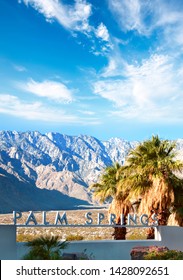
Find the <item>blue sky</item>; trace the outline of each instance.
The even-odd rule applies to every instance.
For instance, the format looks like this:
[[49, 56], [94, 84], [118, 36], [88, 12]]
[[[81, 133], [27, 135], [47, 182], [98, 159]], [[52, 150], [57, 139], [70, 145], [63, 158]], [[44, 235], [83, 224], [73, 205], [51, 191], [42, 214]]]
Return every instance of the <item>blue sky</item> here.
[[20, 131], [37, 130], [43, 133], [51, 131], [72, 135], [86, 134], [95, 136], [102, 140], [106, 140], [112, 137], [119, 137], [129, 140], [141, 140], [150, 138], [152, 134], [158, 134], [163, 138], [171, 139], [182, 138], [183, 116], [183, 0], [177, 0], [62, 0], [0, 0], [0, 130], [16, 130]]

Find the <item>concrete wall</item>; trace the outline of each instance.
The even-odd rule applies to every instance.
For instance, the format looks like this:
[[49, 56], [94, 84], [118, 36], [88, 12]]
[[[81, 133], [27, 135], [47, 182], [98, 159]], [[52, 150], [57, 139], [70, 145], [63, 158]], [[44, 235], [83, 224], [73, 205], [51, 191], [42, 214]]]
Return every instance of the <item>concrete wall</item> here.
[[133, 247], [159, 245], [158, 241], [146, 241], [148, 240], [140, 241], [134, 241], [136, 240], [128, 241], [121, 241], [117, 240], [115, 241], [101, 241], [85, 242], [81, 244], [78, 244], [78, 242], [73, 242], [70, 247], [65, 251], [63, 252], [71, 252], [69, 253], [75, 252], [75, 253], [84, 251], [86, 248], [86, 252], [88, 256], [92, 256], [94, 260], [129, 260], [131, 259], [130, 252]]
[[[87, 255], [91, 257], [96, 260], [131, 260], [130, 252], [133, 247], [146, 246], [166, 246], [170, 249], [175, 249], [183, 251], [183, 227], [173, 227], [165, 226], [163, 227], [157, 227], [156, 233], [155, 240], [123, 240], [119, 241], [119, 240], [114, 241], [114, 240], [87, 241], [76, 241], [70, 242], [69, 247], [63, 252], [68, 253], [81, 253], [86, 250]], [[23, 243], [17, 243], [17, 250], [18, 256], [17, 254], [18, 259], [21, 259], [25, 253], [25, 247]]]
[[16, 242], [16, 227], [12, 225], [0, 225], [0, 259], [3, 260], [15, 260], [17, 257], [16, 253], [17, 249]]
[[[63, 252], [68, 253], [81, 253], [86, 250], [87, 255], [91, 257], [96, 260], [130, 260], [130, 252], [133, 247], [146, 246], [151, 246], [155, 245], [160, 246], [166, 246], [170, 249], [174, 249], [183, 251], [183, 227], [169, 226], [157, 227], [155, 240], [136, 240], [118, 241], [111, 240], [89, 241], [76, 241], [70, 242], [69, 247]], [[0, 259], [4, 260], [13, 259], [22, 259], [25, 254], [28, 250], [24, 243], [16, 243], [16, 227], [14, 226], [0, 225]]]
[[[140, 246], [146, 246], [159, 245], [159, 241], [146, 241], [148, 240], [140, 241], [123, 241], [104, 240], [100, 241], [74, 241], [70, 242], [69, 247], [62, 252], [67, 253], [77, 253], [75, 254], [81, 253], [86, 251], [86, 254], [90, 257], [95, 260], [118, 260], [123, 259], [127, 260], [131, 258], [130, 255], [130, 251], [133, 247]], [[18, 256], [17, 254], [18, 259], [22, 259], [24, 255], [27, 251], [27, 248], [25, 247], [25, 243], [18, 243], [17, 246]]]
[[101, 260], [118, 260], [122, 259], [127, 260], [131, 259], [130, 252], [133, 247], [144, 246], [165, 246], [170, 249], [183, 250], [183, 228], [174, 226], [160, 226], [156, 229], [155, 240], [131, 240], [111, 241], [113, 240], [105, 241], [83, 241], [71, 242], [69, 248], [65, 252], [71, 253], [75, 252], [75, 253], [84, 251], [85, 249], [88, 255], [93, 254], [94, 259]]
[[160, 238], [162, 246], [167, 246], [169, 249], [183, 251], [183, 227], [171, 226], [160, 226], [158, 229], [160, 236]]

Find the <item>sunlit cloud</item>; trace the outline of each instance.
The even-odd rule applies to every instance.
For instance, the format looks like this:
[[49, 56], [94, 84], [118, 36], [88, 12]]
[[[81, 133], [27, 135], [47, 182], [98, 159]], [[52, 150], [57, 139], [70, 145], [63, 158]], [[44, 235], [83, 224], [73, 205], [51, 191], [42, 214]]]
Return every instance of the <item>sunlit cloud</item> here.
[[181, 45], [183, 46], [183, 9], [183, 4], [175, 5], [175, 1], [173, 0], [168, 1], [164, 0], [156, 0], [152, 1], [140, 0], [122, 0], [124, 1], [116, 0], [108, 0], [110, 9], [122, 30], [126, 32], [131, 31], [136, 31], [140, 35], [144, 35], [149, 37], [155, 30], [159, 30], [163, 36], [161, 36], [160, 45], [163, 40], [170, 41], [171, 39], [171, 43]]
[[19, 0], [20, 3], [23, 2], [28, 6], [29, 5], [31, 6], [40, 13], [43, 14], [47, 21], [51, 22], [55, 20], [59, 22], [64, 28], [75, 31], [79, 31], [83, 32], [84, 31], [89, 32], [87, 31], [91, 28], [88, 22], [88, 18], [90, 17], [91, 13], [91, 4], [88, 3], [84, 0], [76, 0], [74, 5], [73, 6], [69, 5], [64, 5], [61, 1], [55, 0]]
[[140, 33], [144, 33], [148, 32], [148, 28], [144, 23], [144, 16], [145, 18], [144, 12], [147, 12], [147, 8], [149, 1], [133, 0], [122, 0], [124, 1], [116, 0], [108, 0], [109, 2], [109, 7], [110, 9], [113, 13], [121, 28], [125, 31], [136, 30]]
[[73, 99], [73, 91], [67, 88], [63, 83], [59, 82], [52, 81], [48, 80], [44, 80], [43, 82], [37, 82], [32, 79], [31, 79], [27, 82], [17, 83], [18, 88], [31, 93], [40, 97], [45, 97], [52, 100], [60, 102], [71, 102]]
[[81, 118], [80, 116], [68, 113], [67, 111], [49, 106], [44, 104], [40, 102], [32, 102], [22, 101], [21, 99], [16, 96], [8, 94], [0, 94], [0, 114], [4, 114], [17, 117], [22, 118], [27, 120], [36, 121], [50, 122], [59, 124], [70, 124], [91, 125], [95, 125], [99, 124], [99, 122], [97, 118], [91, 118], [89, 117], [85, 118]]
[[108, 30], [104, 24], [102, 23], [101, 23], [96, 30], [96, 35], [99, 39], [100, 38], [105, 41], [109, 41], [109, 36], [110, 38]]
[[[90, 24], [89, 20], [92, 14], [92, 4], [84, 0], [75, 0], [73, 5], [69, 4], [63, 4], [62, 1], [54, 0], [19, 0], [19, 3], [24, 3], [25, 5], [33, 7], [37, 11], [43, 15], [48, 22], [52, 23], [53, 21], [57, 21], [61, 25], [67, 30], [70, 31], [73, 36], [77, 38], [77, 33], [81, 33], [86, 35], [92, 45], [91, 44], [90, 50], [93, 54], [98, 55], [105, 55], [106, 52], [112, 48], [112, 44], [108, 30], [106, 26], [101, 22], [97, 27]], [[79, 44], [83, 44], [78, 40]]]
[[[136, 65], [130, 64], [123, 64], [124, 70], [123, 72], [117, 72], [116, 67], [112, 67], [109, 65], [111, 72], [111, 76], [106, 76], [106, 79], [102, 78], [94, 84], [94, 93], [112, 102], [116, 108], [115, 113], [113, 110], [113, 115], [117, 115], [123, 118], [149, 121], [162, 120], [164, 121], [172, 119], [177, 120], [183, 120], [181, 112], [183, 108], [183, 65], [178, 66], [174, 64], [173, 58], [165, 55], [152, 55], [149, 59], [143, 60], [141, 64]], [[115, 73], [119, 75], [117, 78], [112, 76], [112, 68]]]

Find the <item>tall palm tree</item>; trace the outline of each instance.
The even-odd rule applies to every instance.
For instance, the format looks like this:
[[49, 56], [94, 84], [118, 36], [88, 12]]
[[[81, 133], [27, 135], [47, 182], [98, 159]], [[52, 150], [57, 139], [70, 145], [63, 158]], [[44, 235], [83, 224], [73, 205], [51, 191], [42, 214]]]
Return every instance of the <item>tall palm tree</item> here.
[[[110, 166], [106, 168], [104, 172], [101, 176], [99, 182], [94, 184], [90, 187], [93, 191], [94, 193], [94, 197], [99, 199], [100, 202], [103, 202], [111, 198], [113, 199], [111, 204], [109, 208], [109, 213], [112, 213], [116, 215], [116, 225], [120, 225], [121, 222], [120, 217], [123, 213], [125, 217], [129, 212], [131, 208], [131, 204], [130, 203], [127, 199], [128, 195], [129, 194], [125, 191], [121, 189], [119, 193], [118, 186], [118, 184], [122, 178], [123, 175], [122, 170], [122, 166], [118, 163], [114, 163], [113, 166]], [[114, 227], [114, 231], [113, 235], [115, 240], [123, 239], [127, 238], [126, 237], [126, 229], [124, 226], [123, 228], [119, 227]]]
[[[175, 159], [175, 151], [174, 153], [175, 143], [171, 143], [167, 140], [162, 140], [157, 136], [152, 136], [151, 140], [147, 140], [140, 144], [133, 150], [130, 151], [126, 163], [125, 170], [126, 176], [122, 183], [124, 189], [124, 184], [132, 195], [137, 197], [141, 197], [141, 201], [139, 209], [139, 213], [147, 213], [151, 217], [152, 213], [156, 213], [158, 216], [160, 225], [166, 225], [170, 214], [170, 209], [178, 207], [175, 205], [178, 204], [180, 209], [180, 202], [177, 195], [183, 192], [183, 180], [178, 178], [174, 173], [178, 171], [180, 172], [183, 168], [183, 163]], [[149, 229], [149, 234], [148, 238], [152, 238], [153, 231]]]

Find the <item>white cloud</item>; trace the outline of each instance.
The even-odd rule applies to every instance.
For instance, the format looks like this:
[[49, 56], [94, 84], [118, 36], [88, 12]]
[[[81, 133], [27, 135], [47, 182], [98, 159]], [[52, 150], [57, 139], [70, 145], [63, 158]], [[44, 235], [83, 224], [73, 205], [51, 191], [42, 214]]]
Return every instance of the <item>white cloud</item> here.
[[[173, 47], [174, 51], [173, 49], [174, 53], [175, 51], [179, 53], [179, 52], [182, 53], [183, 47], [183, 19], [182, 22], [180, 22], [177, 24], [171, 26], [167, 26], [165, 30], [164, 29], [165, 40], [164, 44], [164, 48], [172, 50]], [[177, 49], [174, 48], [177, 47]], [[183, 11], [182, 14], [183, 16]]]
[[[113, 115], [117, 114], [124, 118], [136, 118], [140, 120], [152, 121], [156, 119], [160, 121], [170, 121], [170, 119], [183, 120], [182, 112], [183, 108], [183, 65], [178, 67], [174, 64], [174, 60], [168, 56], [162, 55], [152, 55], [150, 58], [142, 61], [141, 65], [128, 65], [130, 64], [123, 65], [125, 75], [121, 73], [118, 78], [114, 77], [110, 79], [109, 74], [106, 79], [102, 79], [94, 84], [94, 93], [112, 102], [116, 107], [116, 111]], [[116, 71], [115, 66], [113, 71]]]
[[[51, 22], [55, 20], [66, 29], [72, 32], [73, 37], [77, 37], [77, 32], [80, 32], [86, 35], [91, 42], [92, 46], [90, 50], [93, 54], [98, 55], [104, 55], [113, 47], [107, 27], [101, 22], [97, 28], [90, 24], [89, 19], [92, 13], [92, 5], [85, 0], [75, 0], [73, 5], [63, 4], [61, 0], [19, 0], [20, 4], [22, 2], [26, 4], [27, 6], [31, 6], [40, 13], [44, 15], [46, 21]], [[78, 42], [80, 45], [81, 43], [79, 40]]]
[[17, 86], [23, 90], [24, 90], [31, 93], [41, 97], [46, 97], [52, 100], [60, 102], [71, 102], [73, 99], [72, 95], [72, 91], [69, 89], [63, 84], [62, 83], [48, 80], [46, 80], [42, 82], [37, 82], [32, 79], [31, 79], [26, 83], [18, 83]]
[[107, 66], [103, 68], [101, 72], [101, 76], [106, 78], [109, 77], [121, 76], [125, 75], [126, 70], [125, 68], [126, 62], [122, 58], [118, 52], [116, 51], [113, 55], [108, 57], [108, 59], [109, 61]]
[[109, 32], [106, 26], [102, 23], [101, 22], [97, 28], [93, 28], [96, 38], [98, 38], [101, 44], [101, 51], [95, 50], [95, 46], [93, 53], [96, 55], [106, 55], [112, 48], [113, 50], [113, 44], [109, 34]]
[[109, 37], [110, 38], [108, 30], [106, 26], [102, 23], [101, 23], [96, 30], [96, 32], [95, 32], [97, 37], [102, 39], [104, 41], [109, 41]]
[[136, 30], [140, 33], [148, 32], [147, 31], [145, 25], [144, 27], [143, 18], [143, 12], [146, 7], [147, 9], [147, 2], [149, 2], [150, 1], [132, 0], [122, 0], [124, 1], [118, 0], [109, 0], [109, 6], [112, 12], [114, 13], [117, 20], [123, 30], [128, 30], [126, 31], [132, 30]]
[[86, 125], [84, 124], [91, 125], [95, 125], [99, 123], [97, 119], [95, 118], [80, 118], [80, 117], [76, 115], [68, 114], [66, 111], [51, 107], [45, 105], [40, 102], [29, 102], [20, 100], [17, 96], [15, 96], [7, 94], [0, 94], [0, 114], [7, 114], [11, 116], [20, 117], [29, 120], [38, 121], [51, 122], [65, 124], [75, 124]]
[[183, 5], [179, 4], [178, 1], [172, 0], [152, 0], [154, 1], [146, 0], [108, 0], [110, 9], [114, 15], [122, 30], [127, 31], [136, 30], [139, 34], [149, 36], [156, 29], [160, 28], [164, 37], [163, 39], [170, 40], [179, 45], [183, 45]]
[[78, 31], [82, 31], [89, 32], [91, 28], [89, 24], [88, 20], [91, 15], [92, 11], [92, 6], [84, 0], [75, 0], [75, 5], [73, 9], [71, 8], [69, 11], [69, 21], [73, 21], [73, 26], [74, 30]]
[[110, 80], [106, 81], [102, 80], [103, 81], [99, 81], [94, 84], [94, 93], [99, 95], [104, 98], [111, 101], [117, 105], [118, 106], [122, 106], [126, 104], [126, 102], [130, 102], [130, 93], [129, 95], [130, 88], [127, 87], [125, 83], [120, 80]]
[[67, 29], [75, 31], [87, 32], [90, 30], [90, 26], [88, 20], [91, 14], [91, 4], [88, 3], [84, 0], [75, 0], [75, 4], [73, 6], [69, 5], [64, 5], [61, 1], [55, 0], [21, 0], [18, 2], [24, 2], [27, 6], [30, 5], [40, 13], [43, 14], [47, 21], [52, 22], [53, 20], [57, 20], [61, 25]]
[[117, 67], [117, 64], [115, 59], [111, 58], [109, 58], [109, 62], [108, 66], [103, 69], [103, 73], [102, 75], [103, 77], [107, 77], [113, 75], [115, 75], [115, 71]]
[[63, 111], [51, 110], [45, 106], [41, 105], [43, 104], [39, 102], [23, 102], [17, 97], [12, 95], [2, 94], [0, 96], [0, 113], [2, 113], [18, 117], [22, 117], [29, 120], [38, 120], [52, 122], [66, 122], [75, 121], [74, 117], [70, 116], [66, 116], [64, 112]]

